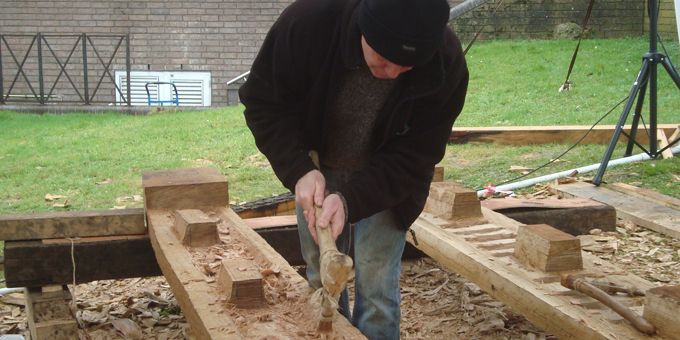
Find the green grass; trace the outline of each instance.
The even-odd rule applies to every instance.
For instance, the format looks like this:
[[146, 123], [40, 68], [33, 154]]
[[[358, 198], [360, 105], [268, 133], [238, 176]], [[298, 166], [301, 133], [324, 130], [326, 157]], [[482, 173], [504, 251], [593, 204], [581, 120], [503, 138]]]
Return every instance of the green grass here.
[[[117, 200], [122, 197], [141, 195], [141, 173], [150, 170], [203, 166], [214, 166], [228, 177], [232, 202], [243, 202], [284, 192], [263, 156], [258, 153], [242, 116], [242, 106], [203, 111], [158, 113], [145, 116], [133, 116], [113, 113], [103, 114], [33, 115], [0, 111], [0, 214], [64, 210], [43, 199], [47, 193], [67, 196], [70, 204], [68, 210], [106, 209], [123, 204], [129, 207], [141, 206], [140, 202]], [[573, 74], [574, 89], [564, 94], [556, 90], [562, 83], [575, 41], [502, 41], [477, 43], [467, 57], [471, 74], [470, 90], [464, 111], [456, 124], [462, 126], [537, 125], [590, 124], [626, 95], [638, 69], [641, 55], [646, 49], [646, 39], [584, 40]], [[514, 176], [507, 170], [511, 164], [534, 167], [556, 156], [568, 146], [562, 145], [507, 147], [492, 145], [451, 145], [442, 164], [447, 167], [447, 178], [458, 180], [472, 187], [501, 182]], [[677, 196], [680, 189], [672, 173], [680, 174], [680, 163], [676, 160], [651, 162], [609, 170], [605, 179], [610, 181], [619, 178]], [[663, 123], [680, 123], [680, 95], [662, 72], [659, 95], [659, 121]], [[552, 166], [538, 174], [553, 172], [598, 162], [605, 146], [582, 146], [563, 158], [567, 161]], [[677, 55], [678, 44], [668, 44], [671, 55]], [[607, 123], [613, 123], [621, 109], [614, 111]]]
[[[503, 41], [477, 42], [466, 56], [471, 76], [469, 90], [464, 113], [456, 123], [461, 126], [490, 126], [591, 124], [627, 95], [640, 68], [642, 55], [649, 49], [646, 39], [632, 39], [594, 40], [583, 40], [571, 77], [573, 84], [572, 90], [559, 94], [558, 89], [565, 79], [568, 67], [576, 42], [567, 40], [535, 41]], [[677, 89], [661, 66], [659, 70], [658, 111], [659, 123], [680, 123], [680, 96]], [[621, 105], [602, 124], [615, 124], [622, 110]], [[670, 55], [677, 58], [679, 49], [677, 43], [666, 43]]]

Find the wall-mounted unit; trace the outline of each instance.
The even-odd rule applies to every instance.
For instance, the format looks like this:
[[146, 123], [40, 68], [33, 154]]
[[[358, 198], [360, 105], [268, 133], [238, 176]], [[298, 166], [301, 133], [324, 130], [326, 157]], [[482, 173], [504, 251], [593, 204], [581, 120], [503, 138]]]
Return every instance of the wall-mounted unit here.
[[[211, 106], [211, 76], [210, 72], [177, 71], [132, 71], [130, 85], [132, 105], [143, 106], [148, 106], [148, 97], [145, 87], [146, 83], [165, 82], [174, 83], [177, 89], [179, 100], [179, 106]], [[174, 98], [172, 86], [166, 85], [149, 84], [149, 93], [152, 100], [157, 101], [168, 101]], [[122, 90], [123, 95], [126, 95], [127, 87], [126, 71], [116, 71], [115, 74], [116, 85]], [[117, 90], [115, 90], [116, 105], [124, 105], [126, 104]], [[155, 106], [160, 104], [151, 104]]]

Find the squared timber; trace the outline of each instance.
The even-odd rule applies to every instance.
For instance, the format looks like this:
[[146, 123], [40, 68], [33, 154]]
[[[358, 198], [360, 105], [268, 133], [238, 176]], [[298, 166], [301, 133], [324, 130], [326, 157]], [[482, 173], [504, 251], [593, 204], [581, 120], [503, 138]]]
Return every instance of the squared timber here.
[[142, 183], [144, 188], [146, 209], [169, 209], [173, 210], [188, 209], [198, 209], [202, 207], [221, 206], [228, 206], [228, 185], [226, 179], [216, 168], [192, 168], [188, 169], [169, 170], [148, 172], [143, 173]]

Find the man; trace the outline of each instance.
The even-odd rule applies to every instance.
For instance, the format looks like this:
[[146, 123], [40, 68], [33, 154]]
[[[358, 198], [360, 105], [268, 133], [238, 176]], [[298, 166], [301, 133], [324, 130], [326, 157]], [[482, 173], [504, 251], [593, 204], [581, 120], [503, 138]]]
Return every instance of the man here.
[[[355, 305], [350, 319], [346, 293], [340, 301], [342, 312], [370, 339], [394, 339], [399, 337], [400, 301], [399, 282], [401, 257], [405, 242], [405, 232], [423, 209], [436, 163], [442, 159], [453, 123], [463, 107], [468, 81], [468, 72], [458, 38], [446, 26], [449, 8], [445, 0], [298, 0], [286, 8], [270, 30], [252, 67], [250, 76], [239, 92], [246, 109], [244, 115], [258, 147], [269, 160], [276, 175], [296, 196], [298, 227], [303, 255], [307, 264], [307, 277], [313, 289], [320, 287], [315, 225], [329, 225], [341, 251], [348, 252], [350, 244], [354, 243], [355, 281]], [[311, 150], [318, 152], [321, 168], [317, 169], [309, 156]], [[314, 205], [323, 208], [319, 221], [315, 220]]]

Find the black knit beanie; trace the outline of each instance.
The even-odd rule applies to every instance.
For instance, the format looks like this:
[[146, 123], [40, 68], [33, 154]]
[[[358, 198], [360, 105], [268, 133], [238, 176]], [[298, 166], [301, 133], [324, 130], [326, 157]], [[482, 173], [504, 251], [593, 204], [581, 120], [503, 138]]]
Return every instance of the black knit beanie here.
[[358, 22], [360, 29], [368, 44], [383, 57], [392, 62], [404, 66], [415, 66], [427, 63], [432, 57], [437, 48], [442, 45], [444, 32], [449, 16], [449, 7], [446, 0], [362, 0], [359, 7]]

